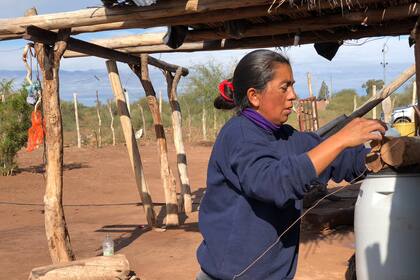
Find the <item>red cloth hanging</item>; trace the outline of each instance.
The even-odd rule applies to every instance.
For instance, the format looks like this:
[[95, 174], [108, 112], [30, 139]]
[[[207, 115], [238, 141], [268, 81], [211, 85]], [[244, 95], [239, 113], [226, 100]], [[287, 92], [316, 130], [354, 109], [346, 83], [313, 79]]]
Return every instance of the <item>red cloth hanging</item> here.
[[42, 113], [38, 110], [32, 112], [31, 117], [32, 126], [29, 128], [28, 133], [28, 140], [27, 151], [30, 152], [37, 148], [43, 143], [44, 135], [44, 127], [42, 117]]

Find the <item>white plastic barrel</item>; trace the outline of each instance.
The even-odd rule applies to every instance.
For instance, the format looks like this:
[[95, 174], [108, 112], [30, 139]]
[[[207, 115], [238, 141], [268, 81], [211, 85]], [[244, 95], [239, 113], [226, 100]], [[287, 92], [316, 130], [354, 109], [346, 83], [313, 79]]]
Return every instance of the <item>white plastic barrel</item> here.
[[355, 208], [355, 221], [354, 225], [356, 244], [356, 272], [358, 280], [420, 280], [420, 173], [398, 174], [392, 171], [376, 174], [368, 175], [362, 184]]

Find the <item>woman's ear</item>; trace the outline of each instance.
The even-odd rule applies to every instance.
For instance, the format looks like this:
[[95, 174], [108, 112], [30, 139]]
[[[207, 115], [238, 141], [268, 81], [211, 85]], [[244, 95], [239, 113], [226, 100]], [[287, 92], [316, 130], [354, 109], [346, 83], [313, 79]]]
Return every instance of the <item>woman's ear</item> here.
[[250, 104], [253, 108], [258, 109], [260, 105], [260, 99], [261, 95], [259, 94], [255, 88], [249, 88], [247, 91], [247, 97]]

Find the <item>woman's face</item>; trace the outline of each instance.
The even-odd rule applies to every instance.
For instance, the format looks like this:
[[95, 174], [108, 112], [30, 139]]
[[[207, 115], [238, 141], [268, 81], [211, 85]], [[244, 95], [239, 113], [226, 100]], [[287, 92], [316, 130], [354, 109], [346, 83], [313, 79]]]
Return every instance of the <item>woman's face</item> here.
[[268, 82], [266, 87], [263, 91], [259, 92], [252, 88], [248, 89], [247, 95], [251, 105], [258, 112], [268, 120], [275, 124], [279, 125], [284, 123], [288, 120], [288, 116], [292, 113], [293, 102], [296, 98], [296, 94], [293, 87], [294, 83], [293, 74], [290, 65], [277, 63], [273, 69], [274, 73], [273, 78], [270, 82]]

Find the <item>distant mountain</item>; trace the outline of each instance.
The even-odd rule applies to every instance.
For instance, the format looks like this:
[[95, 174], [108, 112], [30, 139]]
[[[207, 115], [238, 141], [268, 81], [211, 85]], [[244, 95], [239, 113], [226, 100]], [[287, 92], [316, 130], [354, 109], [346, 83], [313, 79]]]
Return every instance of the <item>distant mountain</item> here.
[[[330, 88], [332, 79], [333, 92], [348, 88], [353, 88], [361, 95], [365, 95], [365, 90], [361, 88], [362, 84], [369, 79], [383, 79], [383, 70], [380, 64], [366, 64], [362, 65], [345, 63], [341, 64], [332, 62], [326, 66], [318, 66], [302, 64], [293, 65], [296, 84], [295, 88], [300, 97], [304, 97], [308, 96], [307, 80], [306, 75], [309, 68], [312, 74], [313, 93], [317, 95], [323, 79]], [[78, 92], [78, 97], [80, 102], [86, 105], [93, 105], [96, 99], [95, 93], [98, 89], [100, 98], [103, 103], [108, 99], [113, 98], [106, 70], [74, 71], [60, 71], [60, 85], [61, 89], [60, 94], [61, 98], [65, 100], [72, 100], [72, 96], [74, 92]], [[129, 93], [130, 102], [135, 101], [145, 96], [139, 80], [128, 68], [120, 67], [120, 75], [122, 83]], [[162, 91], [164, 97], [166, 100], [166, 81], [161, 71], [151, 66], [150, 71], [150, 75], [155, 88], [156, 92]], [[19, 84], [25, 79], [26, 71], [16, 71], [0, 70], [0, 79], [16, 79], [15, 87], [19, 87]], [[389, 64], [387, 70], [387, 81], [389, 82], [396, 78], [403, 71], [410, 65], [404, 63], [396, 64]], [[182, 88], [185, 87], [188, 77], [181, 79], [179, 93], [182, 94]]]
[[[100, 100], [103, 102], [113, 97], [111, 88], [106, 70], [91, 70], [87, 71], [60, 71], [60, 97], [65, 100], [72, 100], [74, 92], [78, 93], [78, 100], [85, 105], [93, 105], [96, 100], [96, 92], [98, 89]], [[129, 93], [130, 103], [144, 96], [144, 91], [138, 78], [130, 72], [126, 71], [120, 71], [121, 82]], [[161, 71], [154, 68], [150, 68], [150, 76], [157, 94], [160, 90], [164, 96], [166, 93], [166, 81]], [[26, 71], [18, 71], [0, 70], [0, 79], [15, 79], [14, 87], [17, 89], [24, 80], [26, 75]], [[33, 74], [33, 79], [37, 79], [35, 70]]]

